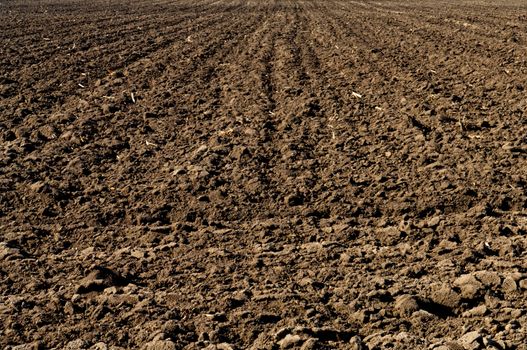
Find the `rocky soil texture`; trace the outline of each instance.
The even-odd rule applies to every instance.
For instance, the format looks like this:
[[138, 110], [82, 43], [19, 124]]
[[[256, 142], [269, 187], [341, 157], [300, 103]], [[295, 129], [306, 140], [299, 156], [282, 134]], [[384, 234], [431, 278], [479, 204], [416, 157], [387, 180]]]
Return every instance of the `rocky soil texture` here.
[[40, 349], [140, 349], [151, 350], [196, 349], [428, 349], [432, 350], [527, 349], [527, 5], [524, 1], [270, 0], [93, 0], [0, 1], [0, 348], [15, 350]]

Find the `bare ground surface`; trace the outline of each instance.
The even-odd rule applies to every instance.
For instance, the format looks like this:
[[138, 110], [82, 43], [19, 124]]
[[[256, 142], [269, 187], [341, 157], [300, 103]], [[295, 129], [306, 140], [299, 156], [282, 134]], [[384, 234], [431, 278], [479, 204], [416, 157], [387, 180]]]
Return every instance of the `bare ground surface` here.
[[2, 1], [0, 12], [0, 347], [8, 349], [284, 349], [527, 349], [527, 191], [527, 62], [527, 6], [520, 1], [247, 1], [243, 0], [163, 1]]

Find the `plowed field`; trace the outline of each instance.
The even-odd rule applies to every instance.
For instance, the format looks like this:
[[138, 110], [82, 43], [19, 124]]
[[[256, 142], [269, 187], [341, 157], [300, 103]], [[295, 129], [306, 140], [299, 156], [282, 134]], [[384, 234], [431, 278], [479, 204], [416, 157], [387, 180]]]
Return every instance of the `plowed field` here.
[[527, 4], [523, 1], [447, 1], [155, 0], [151, 1], [1, 0], [0, 15], [0, 347], [7, 349], [294, 349], [527, 349]]

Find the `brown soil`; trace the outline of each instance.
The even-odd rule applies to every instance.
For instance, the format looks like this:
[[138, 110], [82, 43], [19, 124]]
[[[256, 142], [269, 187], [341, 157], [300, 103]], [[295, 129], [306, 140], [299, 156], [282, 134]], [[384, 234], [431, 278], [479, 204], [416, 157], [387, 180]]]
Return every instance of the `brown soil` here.
[[527, 97], [527, 6], [521, 1], [303, 1], [201, 0], [153, 1], [1, 0], [0, 15], [0, 347], [8, 349], [280, 349], [527, 349]]

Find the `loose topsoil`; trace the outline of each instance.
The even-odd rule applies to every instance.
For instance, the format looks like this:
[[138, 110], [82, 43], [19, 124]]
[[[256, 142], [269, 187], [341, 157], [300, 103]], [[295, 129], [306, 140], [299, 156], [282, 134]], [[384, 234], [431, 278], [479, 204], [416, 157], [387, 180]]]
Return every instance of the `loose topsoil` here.
[[151, 1], [1, 0], [0, 15], [0, 347], [7, 349], [158, 349], [433, 349], [438, 350], [527, 349], [527, 95], [527, 5], [522, 1], [447, 1], [155, 0]]

